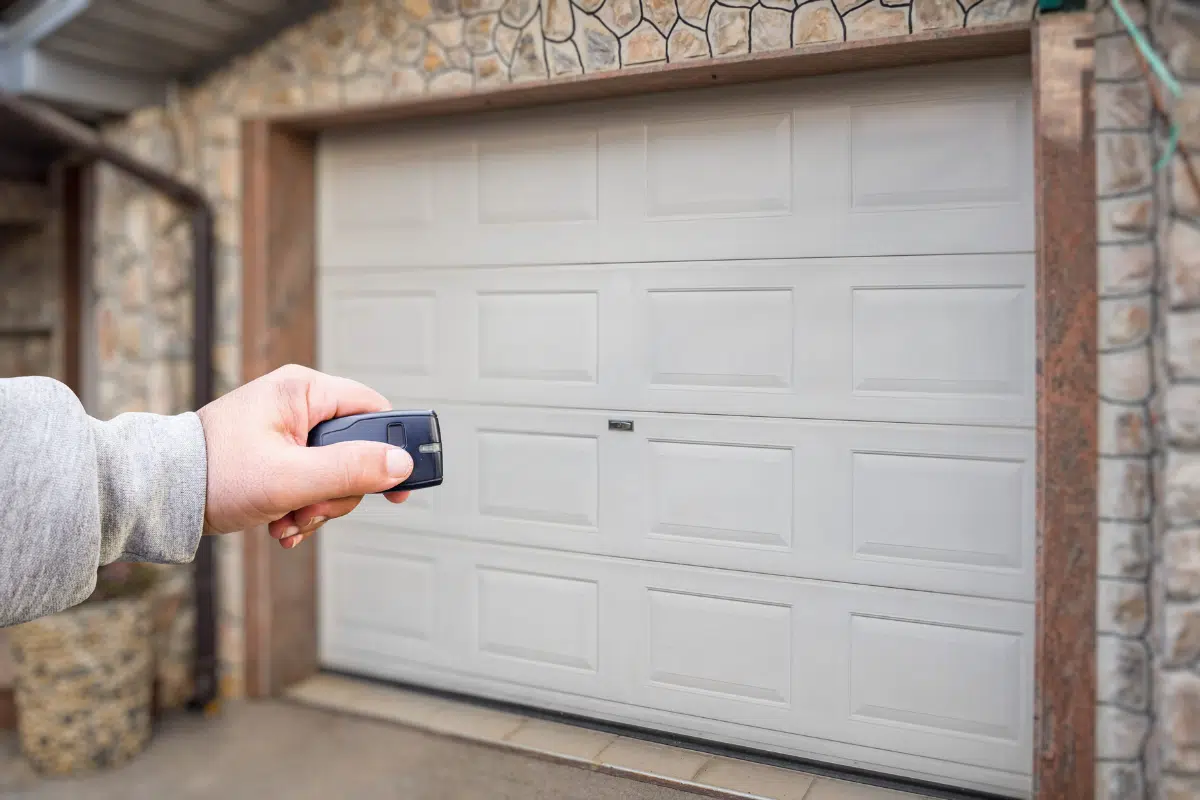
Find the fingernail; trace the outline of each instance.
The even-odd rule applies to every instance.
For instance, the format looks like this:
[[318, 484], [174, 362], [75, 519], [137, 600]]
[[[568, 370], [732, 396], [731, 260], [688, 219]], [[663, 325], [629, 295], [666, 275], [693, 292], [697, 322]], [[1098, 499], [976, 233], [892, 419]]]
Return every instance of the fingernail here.
[[304, 528], [305, 532], [309, 532], [314, 530], [327, 521], [327, 518], [323, 516], [316, 516], [311, 518]]
[[386, 464], [389, 477], [402, 480], [406, 478], [411, 474], [413, 467], [412, 459], [406, 450], [399, 448], [393, 448], [388, 451], [386, 458]]
[[286, 538], [295, 535], [299, 532], [299, 528], [295, 525], [290, 525], [286, 530], [282, 538]]

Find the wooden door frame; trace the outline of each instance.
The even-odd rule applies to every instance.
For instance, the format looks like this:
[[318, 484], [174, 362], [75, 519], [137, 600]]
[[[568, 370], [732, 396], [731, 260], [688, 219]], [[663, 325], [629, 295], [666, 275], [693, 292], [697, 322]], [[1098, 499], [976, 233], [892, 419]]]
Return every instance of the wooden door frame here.
[[[1044, 15], [1036, 24], [1007, 24], [710, 61], [629, 69], [613, 73], [510, 86], [482, 93], [420, 98], [357, 109], [285, 114], [245, 120], [242, 131], [243, 199], [243, 285], [242, 376], [246, 381], [287, 363], [316, 364], [316, 138], [321, 131], [348, 126], [822, 74], [1010, 55], [1029, 54], [1033, 65], [1037, 236], [1037, 556], [1034, 765], [1035, 795], [1039, 798], [1092, 798], [1094, 782], [1097, 387], [1094, 152], [1091, 97], [1091, 14]], [[246, 688], [251, 697], [270, 696], [317, 672], [317, 547], [285, 552], [260, 530], [244, 536]]]

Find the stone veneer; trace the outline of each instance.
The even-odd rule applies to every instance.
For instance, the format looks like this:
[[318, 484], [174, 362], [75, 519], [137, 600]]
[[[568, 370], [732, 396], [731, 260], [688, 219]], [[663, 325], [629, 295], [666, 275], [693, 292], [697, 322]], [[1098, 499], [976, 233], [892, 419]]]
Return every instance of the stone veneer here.
[[[1100, 388], [1098, 651], [1098, 796], [1109, 798], [1161, 797], [1173, 800], [1200, 797], [1200, 304], [1200, 200], [1187, 175], [1184, 158], [1177, 154], [1159, 173], [1153, 170], [1167, 143], [1166, 126], [1153, 113], [1150, 92], [1130, 39], [1110, 9], [1102, 8], [1097, 17], [1096, 70]], [[1200, 172], [1200, 9], [1182, 0], [1151, 0], [1150, 11], [1134, 1], [1125, 4], [1185, 87], [1169, 111], [1181, 131], [1181, 147], [1191, 152]]]
[[[236, 61], [167, 108], [146, 108], [105, 132], [112, 141], [204, 188], [218, 211], [217, 391], [225, 392], [239, 384], [240, 256], [240, 117], [276, 109], [332, 109], [407, 97], [487, 89], [512, 83], [618, 70], [627, 66], [721, 57], [832, 42], [904, 35], [911, 32], [1028, 20], [1034, 12], [1034, 0], [811, 0], [798, 6], [791, 0], [403, 0], [345, 0], [330, 11], [294, 27], [249, 56]], [[186, 408], [190, 400], [190, 321], [186, 224], [175, 210], [148, 192], [105, 170], [99, 187], [95, 295], [99, 339], [98, 396], [102, 414], [134, 409], [168, 412]], [[240, 541], [227, 536], [218, 542], [220, 610], [218, 635], [224, 695], [242, 694], [243, 600]]]

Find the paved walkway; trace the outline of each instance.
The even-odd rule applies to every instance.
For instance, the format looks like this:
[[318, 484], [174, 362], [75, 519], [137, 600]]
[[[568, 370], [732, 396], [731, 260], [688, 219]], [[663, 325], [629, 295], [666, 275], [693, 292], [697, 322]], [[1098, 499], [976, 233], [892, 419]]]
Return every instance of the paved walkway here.
[[628, 779], [435, 736], [399, 726], [325, 712], [285, 702], [260, 702], [229, 705], [219, 719], [207, 721], [192, 715], [176, 715], [165, 721], [147, 753], [122, 769], [81, 779], [42, 780], [33, 775], [17, 753], [15, 735], [0, 736], [0, 796], [8, 798], [119, 800], [191, 800], [198, 797], [228, 800], [282, 797], [291, 800], [342, 798], [353, 800], [673, 800], [696, 800], [696, 795]]

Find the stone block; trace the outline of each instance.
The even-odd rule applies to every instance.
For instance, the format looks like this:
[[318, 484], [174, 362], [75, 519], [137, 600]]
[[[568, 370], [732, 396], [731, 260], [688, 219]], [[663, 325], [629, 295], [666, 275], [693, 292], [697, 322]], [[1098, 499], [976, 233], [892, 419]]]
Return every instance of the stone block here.
[[1098, 81], [1139, 81], [1145, 78], [1139, 63], [1135, 45], [1124, 32], [1097, 37], [1095, 44], [1095, 76]]
[[1099, 702], [1119, 706], [1127, 710], [1147, 711], [1150, 699], [1150, 658], [1144, 642], [1113, 637], [1099, 637], [1097, 641], [1097, 682]]
[[1164, 509], [1168, 523], [1174, 526], [1188, 526], [1200, 523], [1200, 453], [1192, 452], [1170, 451], [1168, 455], [1164, 472]]
[[1166, 595], [1169, 599], [1200, 599], [1200, 527], [1164, 531], [1162, 538], [1161, 573]]
[[1167, 359], [1176, 379], [1200, 379], [1200, 309], [1186, 311], [1171, 311], [1167, 317]]
[[1152, 103], [1149, 90], [1145, 82], [1125, 82], [1121, 83], [1100, 83], [1095, 86], [1096, 125], [1099, 131], [1116, 130], [1140, 130], [1150, 132], [1152, 121]]
[[751, 31], [752, 51], [759, 52], [788, 49], [791, 45], [791, 36], [792, 16], [790, 12], [759, 5], [751, 11]]
[[[1095, 13], [1094, 29], [1097, 35], [1124, 34], [1126, 29], [1107, 0], [1101, 0]], [[1147, 23], [1147, 10], [1145, 4], [1142, 0], [1124, 0], [1123, 7], [1126, 11], [1136, 26], [1144, 27]]]
[[1149, 526], [1141, 523], [1104, 522], [1099, 525], [1098, 538], [1098, 573], [1103, 577], [1126, 579], [1144, 579], [1148, 576], [1150, 562], [1152, 554], [1151, 550]]
[[1167, 387], [1165, 394], [1165, 425], [1168, 441], [1174, 444], [1191, 447], [1200, 446], [1200, 385], [1178, 384]]
[[746, 8], [730, 8], [719, 5], [711, 13], [707, 32], [710, 47], [714, 57], [746, 54], [750, 49], [749, 29], [750, 25], [750, 10]]
[[1200, 772], [1200, 677], [1189, 671], [1167, 671], [1160, 675], [1161, 712], [1163, 720], [1160, 740], [1162, 765], [1165, 770], [1194, 773]]
[[1142, 636], [1146, 631], [1148, 619], [1148, 593], [1146, 585], [1139, 582], [1101, 578], [1098, 582], [1097, 617], [1098, 632], [1130, 637]]
[[1097, 710], [1096, 755], [1098, 759], [1125, 760], [1133, 760], [1139, 757], [1150, 730], [1150, 721], [1148, 715], [1134, 712], [1111, 706], [1101, 706]]
[[[885, 6], [878, 2], [870, 2], [846, 13], [843, 18], [846, 30], [846, 41], [856, 41], [908, 34], [908, 9]], [[997, 0], [1002, 3], [1009, 0]]]
[[793, 14], [792, 27], [793, 45], [798, 46], [843, 40], [845, 34], [842, 23], [838, 14], [830, 0], [816, 0], [800, 6]]
[[1098, 133], [1096, 139], [1097, 173], [1097, 193], [1102, 196], [1128, 193], [1148, 189], [1152, 182], [1151, 140], [1149, 135], [1136, 133]]
[[1149, 398], [1152, 388], [1151, 350], [1148, 346], [1099, 354], [1099, 387], [1102, 398], [1122, 403], [1144, 403]]
[[1146, 796], [1141, 764], [1122, 763], [1101, 762], [1096, 765], [1097, 773], [1096, 800], [1143, 800]]
[[1156, 220], [1154, 199], [1150, 193], [1098, 200], [1098, 243], [1142, 241], [1148, 240], [1153, 232]]
[[1165, 245], [1165, 256], [1169, 289], [1169, 303], [1176, 308], [1200, 305], [1200, 228], [1197, 224], [1179, 220], [1174, 220], [1170, 223]]
[[1180, 97], [1175, 101], [1172, 118], [1179, 129], [1179, 138], [1180, 146], [1193, 150], [1200, 149], [1200, 88], [1185, 85], [1184, 90]]
[[622, 63], [631, 65], [665, 61], [667, 57], [667, 50], [666, 39], [651, 22], [644, 19], [634, 31], [621, 41], [621, 49]]
[[1168, 667], [1178, 667], [1187, 665], [1200, 657], [1200, 603], [1190, 603], [1168, 602], [1164, 609], [1164, 628], [1165, 638], [1163, 656], [1164, 665]]
[[1200, 776], [1168, 776], [1162, 780], [1159, 793], [1160, 800], [1195, 800], [1200, 797]]
[[1100, 300], [1098, 323], [1100, 331], [1100, 345], [1102, 349], [1127, 347], [1145, 342], [1149, 338], [1153, 317], [1151, 298], [1147, 295]]
[[[1177, 157], [1172, 159], [1170, 166], [1171, 173], [1172, 205], [1175, 212], [1186, 217], [1200, 218], [1200, 198], [1187, 170], [1187, 165], [1184, 159]], [[1200, 159], [1192, 158], [1192, 165], [1200, 174]], [[1200, 223], [1198, 218], [1196, 222]]]

